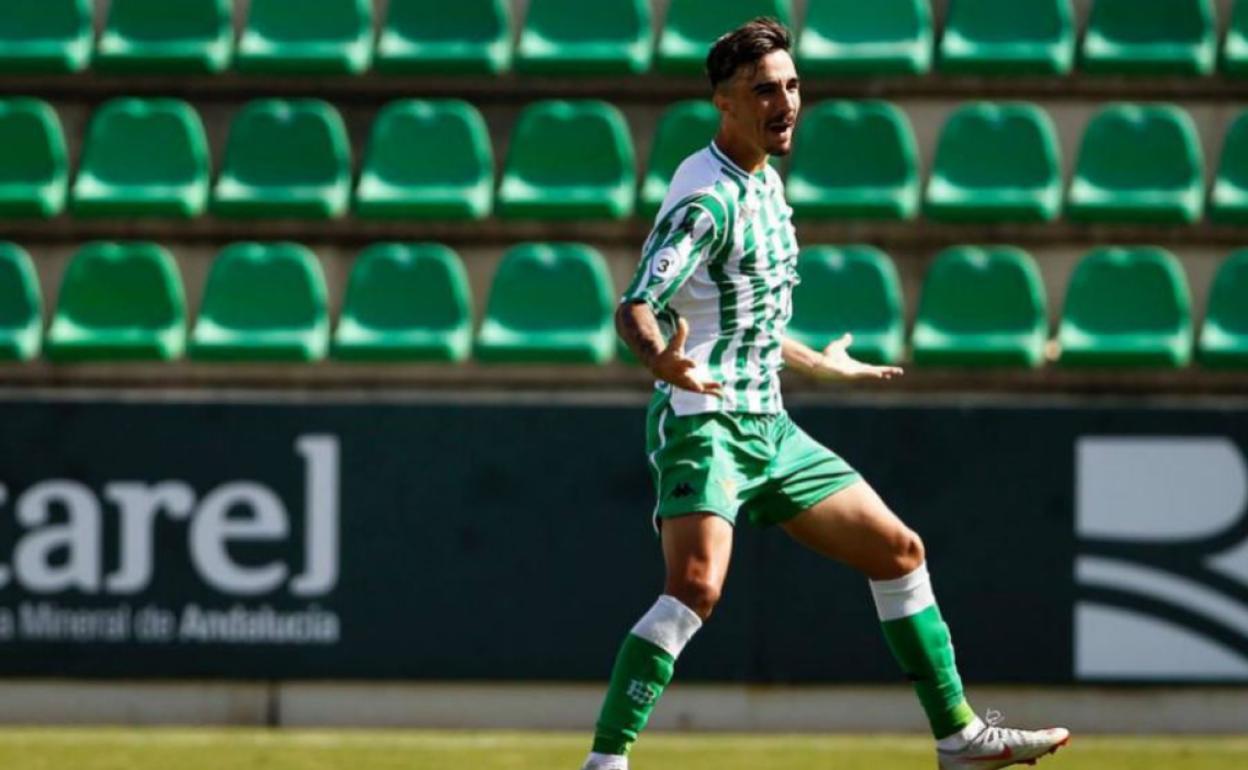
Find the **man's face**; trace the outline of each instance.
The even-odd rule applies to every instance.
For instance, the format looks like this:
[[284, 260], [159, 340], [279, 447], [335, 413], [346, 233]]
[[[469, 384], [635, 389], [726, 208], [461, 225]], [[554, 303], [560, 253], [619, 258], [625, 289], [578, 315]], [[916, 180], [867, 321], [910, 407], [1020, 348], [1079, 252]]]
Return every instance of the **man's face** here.
[[792, 149], [793, 130], [800, 107], [799, 81], [792, 58], [787, 51], [779, 50], [766, 55], [755, 64], [739, 67], [731, 80], [721, 84], [715, 95], [715, 101], [724, 116], [724, 127], [734, 136], [770, 155], [787, 155]]

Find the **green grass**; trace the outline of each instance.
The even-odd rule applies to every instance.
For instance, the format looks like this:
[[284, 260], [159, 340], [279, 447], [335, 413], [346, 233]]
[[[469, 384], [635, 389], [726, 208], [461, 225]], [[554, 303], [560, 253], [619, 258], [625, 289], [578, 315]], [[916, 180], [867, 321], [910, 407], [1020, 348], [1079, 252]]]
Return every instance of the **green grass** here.
[[[585, 752], [586, 735], [557, 733], [302, 730], [113, 729], [0, 729], [0, 769], [20, 770], [577, 770]], [[935, 765], [930, 741], [916, 736], [839, 736], [707, 734], [650, 734], [635, 751], [632, 766], [637, 770], [929, 770]], [[1073, 744], [1039, 765], [1054, 770], [1243, 770], [1248, 767], [1248, 738], [1077, 737]]]

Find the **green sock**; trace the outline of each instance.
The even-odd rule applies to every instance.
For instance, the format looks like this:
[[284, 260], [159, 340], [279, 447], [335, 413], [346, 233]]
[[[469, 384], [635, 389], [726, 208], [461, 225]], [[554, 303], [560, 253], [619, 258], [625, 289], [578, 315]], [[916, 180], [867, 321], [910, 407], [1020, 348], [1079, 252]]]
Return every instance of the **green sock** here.
[[594, 735], [592, 751], [599, 754], [626, 755], [644, 728], [659, 698], [673, 676], [675, 660], [687, 642], [701, 625], [700, 617], [673, 597], [664, 594], [637, 624], [625, 639], [617, 655]]
[[603, 754], [626, 754], [644, 728], [655, 705], [673, 675], [675, 659], [659, 647], [630, 633], [624, 641], [617, 656], [611, 678], [596, 727], [592, 751]]
[[935, 737], [939, 739], [952, 735], [973, 722], [976, 716], [966, 700], [956, 664], [950, 633], [935, 602], [925, 565], [911, 574], [893, 581], [871, 581], [886, 640], [892, 653], [913, 685]]

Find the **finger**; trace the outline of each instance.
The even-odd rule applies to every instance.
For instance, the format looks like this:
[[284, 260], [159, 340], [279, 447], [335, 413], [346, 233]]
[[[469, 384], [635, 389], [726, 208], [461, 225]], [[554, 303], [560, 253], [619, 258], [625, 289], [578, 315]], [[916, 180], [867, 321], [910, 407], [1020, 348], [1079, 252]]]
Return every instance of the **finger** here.
[[675, 331], [668, 345], [668, 349], [683, 353], [685, 343], [687, 339], [689, 328], [687, 321], [683, 318], [679, 318], [677, 324]]
[[722, 396], [723, 388], [721, 383], [713, 381], [699, 383], [703, 394], [715, 396], [717, 397]]
[[839, 338], [828, 344], [824, 350], [825, 354], [828, 353], [840, 350], [846, 350], [852, 342], [853, 337], [851, 333], [845, 333]]

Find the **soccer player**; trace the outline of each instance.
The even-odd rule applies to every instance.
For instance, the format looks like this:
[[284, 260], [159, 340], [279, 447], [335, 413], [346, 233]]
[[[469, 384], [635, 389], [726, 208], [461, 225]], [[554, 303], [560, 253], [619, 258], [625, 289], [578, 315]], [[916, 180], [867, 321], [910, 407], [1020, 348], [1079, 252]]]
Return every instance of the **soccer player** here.
[[903, 374], [899, 368], [866, 365], [848, 356], [849, 334], [817, 351], [786, 337], [798, 248], [780, 177], [767, 163], [768, 156], [789, 154], [801, 98], [787, 29], [772, 20], [757, 19], [720, 38], [709, 51], [707, 69], [721, 123], [712, 143], [680, 164], [644, 249], [641, 263], [616, 312], [617, 331], [658, 380], [647, 418], [647, 454], [658, 498], [653, 515], [667, 568], [664, 592], [634, 626], [619, 650], [584, 770], [626, 770], [628, 753], [673, 674], [675, 660], [716, 606], [729, 564], [734, 527], [739, 517], [761, 525], [778, 525], [802, 545], [862, 572], [868, 580], [887, 644], [913, 686], [932, 729], [940, 768], [998, 768], [1034, 760], [1069, 742], [1067, 729], [1014, 730], [981, 721], [965, 700], [948, 629], [941, 616], [925, 564], [924, 546], [848, 463], [795, 426], [783, 408], [778, 377], [782, 365], [821, 379], [889, 379]]

